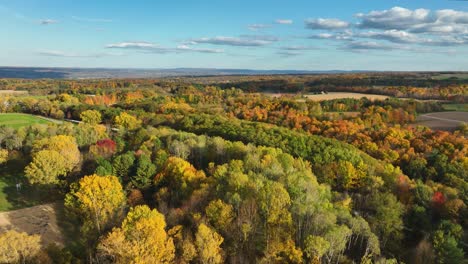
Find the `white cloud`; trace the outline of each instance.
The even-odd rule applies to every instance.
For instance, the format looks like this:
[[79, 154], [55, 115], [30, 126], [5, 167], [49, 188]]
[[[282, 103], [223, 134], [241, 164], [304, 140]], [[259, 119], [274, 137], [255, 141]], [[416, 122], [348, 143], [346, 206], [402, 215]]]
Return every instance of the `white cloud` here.
[[282, 56], [283, 57], [292, 57], [302, 55], [303, 53], [296, 51], [290, 51], [286, 50], [288, 51], [278, 51], [277, 54]]
[[157, 45], [152, 43], [146, 42], [122, 42], [120, 43], [110, 44], [105, 47], [110, 48], [120, 48], [139, 49], [143, 49], [156, 48], [157, 46]]
[[243, 35], [239, 37], [224, 37], [226, 36], [210, 37], [212, 38], [207, 37], [195, 39], [190, 40], [190, 42], [198, 44], [200, 43], [216, 45], [239, 46], [251, 47], [260, 46], [264, 46], [272, 43], [279, 40], [279, 39], [273, 36], [265, 36], [247, 35]]
[[247, 28], [252, 31], [256, 31], [271, 27], [271, 25], [265, 24], [249, 24]]
[[55, 24], [59, 23], [59, 21], [52, 19], [43, 19], [38, 22], [42, 25], [46, 25]]
[[280, 48], [283, 50], [292, 51], [302, 51], [313, 50], [317, 50], [318, 48], [310, 46], [285, 46]]
[[344, 30], [346, 31], [335, 33], [322, 33], [314, 35], [309, 36], [308, 38], [315, 39], [325, 39], [341, 41], [349, 41], [353, 40], [354, 33], [353, 32], [349, 30]]
[[189, 52], [204, 53], [222, 53], [225, 51], [221, 49], [216, 49], [194, 48], [187, 45], [180, 45], [175, 48], [163, 47], [153, 43], [147, 42], [122, 42], [118, 43], [106, 45], [106, 48], [115, 49], [136, 50], [149, 53], [156, 53], [160, 54], [175, 53]]
[[355, 15], [362, 20], [358, 27], [364, 28], [387, 29], [407, 29], [414, 25], [429, 22], [431, 19], [430, 15], [430, 10], [425, 9], [421, 9], [411, 10], [405, 8], [399, 7], [394, 7], [388, 10], [378, 11], [372, 11], [367, 14], [360, 13]]
[[375, 31], [363, 32], [356, 35], [362, 38], [370, 38], [380, 40], [386, 40], [391, 42], [400, 43], [421, 43], [426, 41], [428, 40], [423, 39], [416, 35], [405, 31], [392, 29], [392, 30], [381, 31], [377, 32]]
[[279, 19], [275, 20], [275, 23], [278, 24], [288, 25], [293, 24], [293, 20], [289, 19]]
[[385, 44], [377, 42], [369, 41], [353, 41], [348, 43], [347, 43], [344, 48], [348, 50], [358, 51], [371, 50], [392, 50], [400, 48], [397, 46]]
[[67, 52], [55, 50], [47, 50], [43, 51], [39, 51], [38, 54], [43, 56], [56, 57], [78, 58], [98, 58], [108, 56], [119, 56], [122, 54], [108, 53], [103, 53], [87, 54], [83, 54]]
[[217, 49], [199, 48], [194, 48], [187, 45], [179, 45], [177, 48], [178, 51], [187, 51], [203, 53], [222, 53], [225, 51], [222, 49]]
[[317, 29], [331, 30], [336, 29], [341, 29], [348, 28], [350, 24], [349, 22], [344, 21], [337, 19], [329, 19], [320, 18], [316, 19], [309, 19], [305, 21], [306, 27], [307, 28], [316, 30]]
[[388, 10], [378, 11], [372, 11], [367, 14], [360, 13], [355, 16], [362, 21], [357, 25], [361, 28], [368, 28], [388, 30], [404, 30], [416, 33], [437, 33], [444, 34], [451, 33], [468, 34], [468, 12], [458, 11], [450, 9], [438, 10], [432, 12], [427, 9], [420, 9], [412, 10], [400, 7], [394, 7]]

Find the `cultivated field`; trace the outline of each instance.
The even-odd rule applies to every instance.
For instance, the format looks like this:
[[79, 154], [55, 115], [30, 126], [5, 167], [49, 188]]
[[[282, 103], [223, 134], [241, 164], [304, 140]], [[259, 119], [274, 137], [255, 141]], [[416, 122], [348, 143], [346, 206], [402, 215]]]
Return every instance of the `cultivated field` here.
[[370, 94], [352, 93], [342, 92], [331, 92], [327, 94], [308, 94], [303, 96], [309, 99], [316, 101], [320, 101], [338, 99], [349, 98], [356, 99], [360, 99], [365, 97], [369, 99], [370, 100], [384, 100], [390, 97], [387, 97], [389, 96]]
[[417, 118], [417, 124], [426, 126], [434, 130], [440, 130], [453, 131], [459, 127], [463, 123], [468, 123], [468, 112], [438, 112], [436, 113], [432, 113], [421, 115]]
[[443, 104], [444, 109], [451, 111], [455, 111], [468, 112], [468, 104]]
[[0, 90], [0, 94], [1, 96], [10, 95], [27, 95], [28, 93], [27, 91], [23, 91], [9, 90]]
[[40, 117], [26, 114], [14, 113], [3, 113], [5, 114], [0, 114], [0, 125], [3, 125], [17, 129], [21, 127], [27, 126], [35, 124], [46, 124], [51, 122], [53, 121], [42, 117]]
[[359, 99], [360, 99], [365, 97], [371, 100], [384, 100], [388, 98], [389, 98], [389, 96], [370, 94], [355, 93], [345, 92], [330, 92], [327, 94], [307, 94], [299, 95], [301, 94], [279, 93], [263, 93], [266, 95], [273, 97], [291, 97], [300, 96], [303, 98], [298, 100], [302, 100], [305, 98], [309, 99], [310, 100], [319, 101], [348, 98]]

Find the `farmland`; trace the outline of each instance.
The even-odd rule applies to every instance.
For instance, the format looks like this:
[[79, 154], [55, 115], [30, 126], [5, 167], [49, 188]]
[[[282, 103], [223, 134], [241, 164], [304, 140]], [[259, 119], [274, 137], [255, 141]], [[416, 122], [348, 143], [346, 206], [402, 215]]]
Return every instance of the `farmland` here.
[[[29, 87], [30, 94], [43, 96], [0, 96], [0, 161], [0, 232], [13, 229], [33, 235], [40, 234], [43, 243], [57, 242], [71, 263], [91, 259], [96, 263], [113, 258], [137, 242], [153, 248], [154, 237], [162, 241], [156, 245], [168, 245], [168, 257], [175, 258], [193, 252], [193, 261], [176, 263], [204, 263], [196, 251], [205, 235], [217, 238], [220, 263], [311, 263], [309, 243], [321, 242], [328, 248], [320, 254], [324, 263], [359, 263], [367, 256], [365, 247], [375, 256], [373, 263], [386, 259], [397, 259], [409, 263], [429, 263], [417, 260], [421, 244], [429, 244], [434, 254], [442, 254], [447, 249], [440, 244], [439, 237], [448, 228], [465, 232], [467, 151], [466, 128], [458, 125], [467, 121], [467, 112], [462, 112], [466, 99], [463, 85], [433, 89], [400, 86], [345, 86], [354, 76], [349, 74], [342, 81], [338, 75], [302, 85], [296, 82], [299, 76], [286, 76], [283, 81], [253, 81], [247, 84], [231, 83], [227, 89], [211, 84], [189, 83], [193, 79], [168, 80], [4, 80], [5, 84], [13, 88]], [[458, 252], [458, 260], [463, 259], [463, 239], [447, 234], [452, 251]], [[102, 248], [112, 244], [114, 235], [119, 236], [117, 251], [103, 254]], [[128, 223], [153, 231], [145, 233], [129, 228]], [[282, 258], [296, 253], [297, 262]], [[107, 212], [100, 220], [93, 217], [100, 212]], [[29, 128], [30, 124], [49, 124]], [[185, 246], [196, 250], [183, 252]], [[336, 81], [336, 89], [328, 85]], [[132, 238], [143, 235], [141, 241]], [[48, 252], [53, 260], [57, 256]], [[157, 260], [144, 263], [161, 263]]]
[[440, 130], [453, 131], [459, 127], [462, 123], [468, 123], [468, 112], [437, 112], [435, 113], [430, 113], [418, 116], [417, 120], [417, 124], [429, 127], [434, 130]]
[[41, 117], [27, 114], [13, 113], [8, 113], [4, 114], [0, 114], [0, 125], [3, 125], [17, 129], [22, 127], [31, 125], [36, 124], [47, 124], [52, 122], [54, 121]]
[[302, 94], [280, 93], [264, 93], [265, 95], [270, 96], [275, 98], [284, 97], [300, 97], [299, 101], [300, 100], [308, 99], [314, 101], [321, 101], [339, 99], [344, 99], [348, 98], [355, 99], [367, 98], [370, 100], [384, 100], [390, 97], [389, 96], [372, 94], [359, 93], [341, 92], [328, 92], [330, 93], [312, 94]]

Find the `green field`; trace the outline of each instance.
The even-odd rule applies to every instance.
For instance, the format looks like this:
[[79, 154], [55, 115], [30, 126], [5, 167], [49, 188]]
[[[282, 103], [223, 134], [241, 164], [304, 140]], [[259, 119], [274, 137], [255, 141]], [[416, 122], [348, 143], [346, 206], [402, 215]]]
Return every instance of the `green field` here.
[[[35, 186], [28, 184], [23, 171], [28, 162], [23, 159], [13, 159], [6, 163], [7, 164], [0, 165], [0, 212], [18, 209], [56, 201], [58, 198], [57, 190], [44, 186]], [[21, 183], [21, 189], [17, 191], [16, 186], [17, 183]]]
[[0, 125], [4, 125], [17, 129], [21, 127], [27, 126], [35, 124], [47, 124], [53, 122], [50, 120], [48, 120], [44, 118], [27, 114], [13, 113], [6, 113], [4, 114], [0, 114]]
[[444, 109], [448, 111], [457, 111], [468, 112], [468, 104], [443, 104]]

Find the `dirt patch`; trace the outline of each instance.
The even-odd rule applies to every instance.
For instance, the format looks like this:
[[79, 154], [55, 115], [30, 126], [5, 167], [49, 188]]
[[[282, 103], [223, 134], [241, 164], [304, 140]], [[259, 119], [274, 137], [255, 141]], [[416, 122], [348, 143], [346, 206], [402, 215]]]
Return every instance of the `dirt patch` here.
[[438, 130], [453, 131], [457, 129], [462, 123], [468, 123], [468, 112], [438, 112], [434, 113], [430, 113], [418, 116], [416, 123], [417, 125], [421, 125], [426, 126], [434, 130]]
[[25, 232], [31, 235], [41, 235], [41, 243], [45, 246], [51, 243], [56, 243], [60, 245], [64, 245], [64, 239], [57, 220], [57, 211], [61, 208], [60, 204], [46, 204], [23, 209], [5, 212], [0, 213], [0, 233], [13, 229], [21, 232]]

